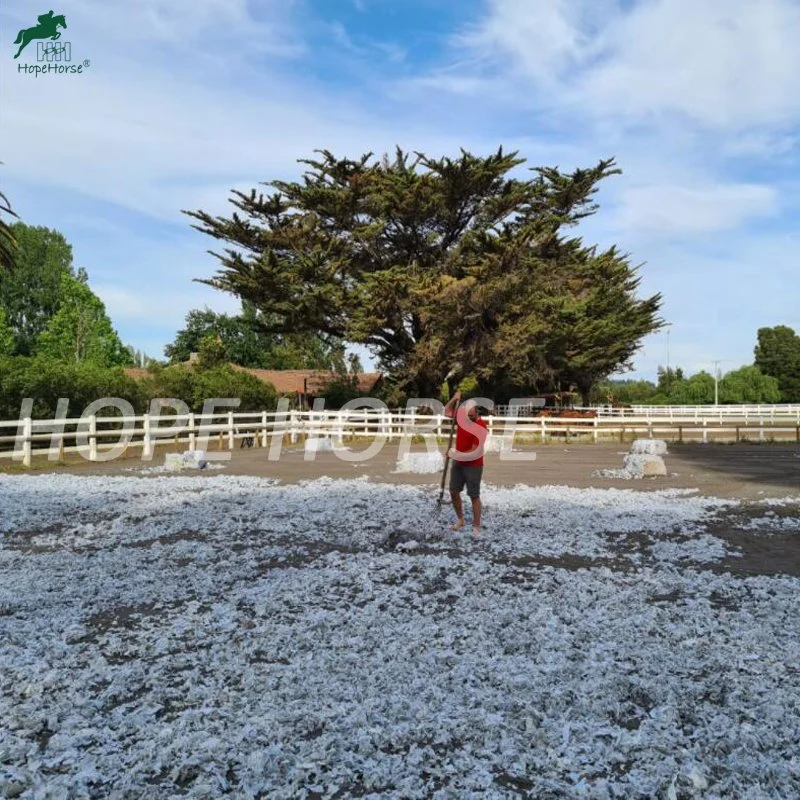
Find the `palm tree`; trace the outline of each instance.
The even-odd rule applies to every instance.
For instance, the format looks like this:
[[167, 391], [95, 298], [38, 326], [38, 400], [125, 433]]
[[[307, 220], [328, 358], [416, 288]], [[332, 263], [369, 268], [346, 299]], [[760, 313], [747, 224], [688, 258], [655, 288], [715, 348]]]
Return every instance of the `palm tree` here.
[[14, 267], [17, 245], [13, 232], [9, 224], [2, 216], [3, 213], [8, 214], [15, 218], [19, 219], [18, 215], [13, 211], [4, 193], [0, 192], [0, 269], [10, 271]]

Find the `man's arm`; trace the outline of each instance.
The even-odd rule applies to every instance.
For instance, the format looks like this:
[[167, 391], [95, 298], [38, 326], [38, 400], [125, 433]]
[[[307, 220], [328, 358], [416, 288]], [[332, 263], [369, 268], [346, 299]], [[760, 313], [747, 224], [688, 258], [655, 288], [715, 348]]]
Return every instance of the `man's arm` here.
[[453, 417], [460, 401], [461, 397], [461, 391], [456, 391], [453, 396], [444, 407], [444, 415], [449, 417]]

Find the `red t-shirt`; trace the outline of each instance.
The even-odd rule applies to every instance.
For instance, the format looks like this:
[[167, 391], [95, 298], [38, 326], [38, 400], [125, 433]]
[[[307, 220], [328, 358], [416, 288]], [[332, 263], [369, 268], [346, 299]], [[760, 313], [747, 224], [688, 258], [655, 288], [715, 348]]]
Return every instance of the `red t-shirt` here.
[[[473, 421], [469, 419], [466, 410], [460, 407], [456, 416], [457, 428], [455, 448], [458, 452], [470, 453], [480, 446], [479, 456], [471, 460], [462, 461], [459, 459], [460, 463], [471, 466], [484, 466], [483, 450], [488, 434], [487, 423], [480, 417]], [[483, 429], [480, 433], [475, 433], [467, 428], [466, 425], [473, 426], [478, 426]]]

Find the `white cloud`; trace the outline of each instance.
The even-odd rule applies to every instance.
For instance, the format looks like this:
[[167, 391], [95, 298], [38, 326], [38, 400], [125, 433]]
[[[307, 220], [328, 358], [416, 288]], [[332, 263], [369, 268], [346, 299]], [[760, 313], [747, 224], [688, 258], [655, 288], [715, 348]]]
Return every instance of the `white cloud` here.
[[644, 0], [630, 5], [619, 0], [556, 0], [534, 3], [523, 0], [490, 0], [489, 11], [479, 25], [467, 30], [455, 43], [473, 54], [475, 71], [493, 68], [502, 80], [520, 78], [536, 88], [535, 101], [563, 107], [566, 102], [575, 110], [630, 123], [657, 120], [662, 114], [678, 114], [706, 127], [744, 130], [757, 125], [788, 125], [800, 115], [800, 93], [797, 88], [800, 60], [796, 39], [800, 26], [800, 6], [793, 0], [725, 0]]
[[777, 193], [772, 187], [748, 184], [690, 185], [662, 185], [628, 186], [618, 193], [619, 207], [616, 211], [610, 226], [623, 232], [654, 233], [673, 235], [677, 233], [694, 233], [735, 229], [749, 218], [774, 214], [777, 209]]

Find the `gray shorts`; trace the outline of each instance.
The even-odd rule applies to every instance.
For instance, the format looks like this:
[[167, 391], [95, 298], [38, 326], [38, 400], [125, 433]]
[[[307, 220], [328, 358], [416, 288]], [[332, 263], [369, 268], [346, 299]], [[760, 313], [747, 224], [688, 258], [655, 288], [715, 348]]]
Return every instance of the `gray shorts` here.
[[466, 464], [456, 460], [451, 461], [450, 487], [450, 491], [461, 492], [466, 484], [467, 494], [470, 498], [476, 498], [480, 496], [480, 486], [483, 470], [483, 466], [477, 466]]

